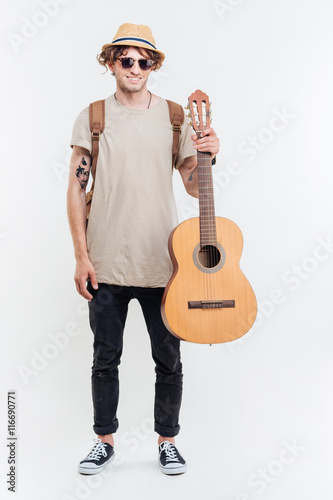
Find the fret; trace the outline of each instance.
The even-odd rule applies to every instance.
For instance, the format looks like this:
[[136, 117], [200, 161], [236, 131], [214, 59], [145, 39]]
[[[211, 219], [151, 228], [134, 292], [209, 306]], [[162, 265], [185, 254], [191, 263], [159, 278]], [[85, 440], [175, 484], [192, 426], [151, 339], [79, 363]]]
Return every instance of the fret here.
[[207, 159], [207, 153], [202, 153], [198, 152], [198, 178], [199, 200], [200, 226], [200, 237], [201, 247], [208, 245], [215, 245], [217, 237], [216, 236], [215, 209], [214, 204], [214, 196], [212, 176], [212, 169], [210, 155]]
[[[197, 163], [198, 179], [199, 201], [200, 227], [200, 241], [201, 247], [208, 245], [216, 245], [216, 226], [215, 217], [214, 196], [212, 172], [212, 157], [211, 153], [208, 153], [197, 151]], [[207, 115], [203, 117], [203, 113], [198, 102], [196, 104], [198, 112], [197, 116], [192, 104], [191, 112], [193, 124], [198, 139], [200, 139], [202, 130], [210, 125], [210, 114], [207, 108], [205, 110]]]

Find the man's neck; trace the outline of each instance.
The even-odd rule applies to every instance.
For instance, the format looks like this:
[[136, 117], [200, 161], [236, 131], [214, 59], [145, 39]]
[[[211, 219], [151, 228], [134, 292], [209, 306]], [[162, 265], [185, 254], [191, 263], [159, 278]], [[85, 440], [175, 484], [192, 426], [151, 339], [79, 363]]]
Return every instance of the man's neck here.
[[152, 106], [156, 104], [159, 100], [158, 96], [153, 95], [148, 91], [146, 87], [140, 91], [136, 92], [126, 92], [121, 89], [117, 86], [117, 89], [115, 95], [116, 100], [125, 106], [132, 109], [142, 110]]

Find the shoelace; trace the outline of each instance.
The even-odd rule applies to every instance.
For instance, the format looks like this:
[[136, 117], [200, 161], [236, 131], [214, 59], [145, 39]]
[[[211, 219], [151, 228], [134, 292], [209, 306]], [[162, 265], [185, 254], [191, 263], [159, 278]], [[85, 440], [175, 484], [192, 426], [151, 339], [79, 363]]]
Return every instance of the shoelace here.
[[106, 443], [104, 443], [98, 438], [99, 439], [94, 439], [95, 443], [96, 443], [92, 450], [89, 453], [87, 457], [87, 458], [95, 460], [95, 459], [99, 459], [101, 454], [105, 457], [107, 456], [106, 449], [105, 451]]
[[165, 451], [166, 455], [166, 461], [174, 461], [175, 459], [178, 460], [177, 453], [177, 451], [173, 443], [167, 441], [163, 443], [163, 445], [160, 451]]

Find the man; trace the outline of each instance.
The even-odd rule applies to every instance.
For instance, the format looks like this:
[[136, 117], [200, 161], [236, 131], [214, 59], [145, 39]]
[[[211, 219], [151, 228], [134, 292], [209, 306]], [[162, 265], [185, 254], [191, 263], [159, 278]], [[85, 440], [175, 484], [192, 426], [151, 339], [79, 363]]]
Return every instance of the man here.
[[[179, 340], [170, 334], [163, 324], [160, 308], [163, 291], [172, 273], [172, 265], [168, 251], [168, 238], [171, 231], [178, 223], [172, 187], [172, 131], [167, 102], [147, 89], [147, 82], [151, 72], [159, 69], [164, 59], [164, 54], [157, 49], [150, 28], [143, 25], [123, 24], [112, 42], [103, 46], [97, 60], [112, 72], [116, 80], [116, 92], [105, 100], [105, 131], [101, 134], [93, 200], [86, 230], [85, 192], [91, 165], [91, 138], [88, 107], [84, 109], [76, 119], [71, 140], [73, 151], [69, 175], [68, 198], [68, 214], [76, 258], [75, 282], [79, 294], [89, 301], [90, 324], [94, 335], [94, 353], [92, 371], [92, 393], [94, 409], [94, 431], [98, 437], [95, 445], [87, 456], [79, 465], [79, 472], [87, 474], [99, 473], [114, 457], [114, 434], [118, 428], [117, 409], [119, 392], [118, 369], [122, 352], [122, 340], [128, 304], [132, 298], [137, 298], [142, 309], [150, 337], [156, 374], [154, 420], [158, 437], [160, 469], [167, 474], [185, 473], [187, 464], [175, 446], [175, 437], [179, 432], [179, 415], [182, 392], [182, 369]], [[184, 123], [181, 129], [178, 154], [175, 167], [179, 171], [187, 191], [191, 196], [198, 197], [198, 188], [196, 168], [196, 150], [217, 154], [220, 142], [212, 128], [205, 130], [201, 139], [192, 133], [188, 124]]]

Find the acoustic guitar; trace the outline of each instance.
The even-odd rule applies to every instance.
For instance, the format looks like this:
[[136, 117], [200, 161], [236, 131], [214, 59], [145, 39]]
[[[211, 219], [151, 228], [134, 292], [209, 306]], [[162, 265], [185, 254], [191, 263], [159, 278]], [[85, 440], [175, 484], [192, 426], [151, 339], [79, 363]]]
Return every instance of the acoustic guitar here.
[[[239, 263], [243, 248], [243, 238], [239, 227], [229, 219], [215, 216], [211, 154], [197, 151], [197, 160], [199, 195], [199, 217], [188, 219], [178, 225], [171, 233], [169, 239], [169, 251], [174, 267], [173, 273], [166, 287], [162, 300], [161, 309], [163, 321], [170, 332], [179, 339], [202, 344], [223, 343], [242, 337], [252, 326], [257, 314], [257, 302], [253, 289], [241, 270]], [[193, 127], [199, 139], [203, 130], [210, 126], [210, 105], [208, 96], [198, 89], [189, 98], [189, 108]]]

